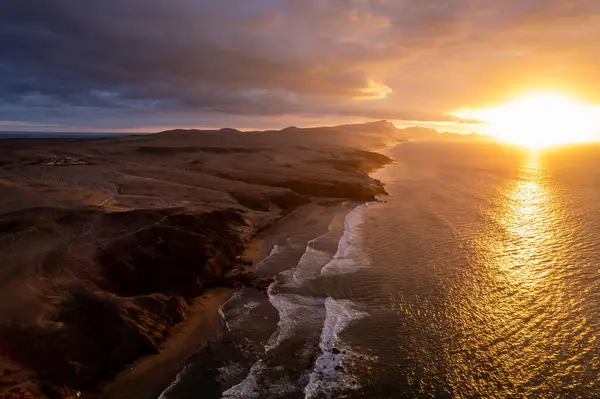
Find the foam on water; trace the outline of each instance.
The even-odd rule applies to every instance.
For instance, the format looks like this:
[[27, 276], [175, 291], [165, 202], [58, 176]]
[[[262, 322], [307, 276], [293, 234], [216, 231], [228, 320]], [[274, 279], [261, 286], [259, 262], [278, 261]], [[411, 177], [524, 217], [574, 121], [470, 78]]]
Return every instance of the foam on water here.
[[231, 304], [240, 300], [242, 295], [242, 290], [238, 290], [233, 294], [229, 300], [221, 305], [218, 310], [219, 314], [221, 317], [228, 331], [230, 332], [232, 331], [232, 327], [231, 323], [232, 317], [228, 317], [225, 310]]
[[305, 252], [299, 261], [297, 267], [293, 269], [292, 280], [287, 282], [288, 285], [291, 284], [298, 287], [307, 281], [318, 277], [323, 266], [325, 264], [332, 258], [332, 254], [322, 250], [316, 249], [315, 246], [320, 240], [327, 239], [323, 236], [309, 242]]
[[[283, 274], [284, 278], [288, 276], [292, 278], [286, 278], [285, 285], [288, 286], [300, 287], [309, 280], [319, 278], [323, 269], [334, 257], [336, 248], [339, 253], [340, 236], [347, 228], [346, 224], [347, 216], [343, 212], [339, 212], [334, 217], [328, 227], [328, 231], [324, 234], [308, 242], [304, 253], [295, 268], [291, 269], [291, 274]], [[342, 210], [350, 204], [345, 203], [341, 207]]]
[[268, 255], [257, 263], [255, 266], [256, 271], [263, 269], [262, 268], [268, 267], [268, 264], [276, 259], [284, 250], [284, 246], [278, 243], [274, 244], [270, 251], [269, 255]]
[[271, 380], [267, 386], [260, 386], [261, 375], [268, 373], [269, 368], [263, 360], [258, 360], [252, 367], [247, 377], [240, 383], [223, 392], [222, 399], [248, 399], [268, 397], [279, 397], [288, 394], [293, 393], [296, 389], [293, 383], [288, 380], [278, 381], [274, 384]]
[[[329, 227], [328, 232], [306, 243], [305, 250], [297, 264], [294, 268], [281, 272], [267, 290], [269, 301], [279, 314], [279, 320], [276, 329], [265, 346], [265, 353], [275, 350], [287, 339], [293, 339], [297, 334], [312, 333], [317, 337], [325, 316], [325, 299], [321, 297], [306, 296], [283, 292], [279, 292], [282, 288], [299, 287], [308, 280], [320, 277], [321, 268], [333, 258], [333, 251], [329, 252], [323, 249], [334, 237], [331, 232], [341, 223], [334, 218]], [[223, 398], [258, 398], [267, 391], [271, 393], [277, 392], [281, 393], [298, 391], [300, 387], [285, 379], [275, 384], [272, 380], [267, 388], [260, 386], [260, 376], [268, 372], [268, 366], [263, 360], [259, 360], [252, 367], [246, 378], [240, 383], [232, 387], [223, 393]], [[256, 266], [262, 266], [286, 250], [284, 246], [276, 244], [271, 251], [269, 256]], [[293, 246], [292, 240], [288, 239], [286, 243]]]
[[[309, 350], [322, 352], [312, 370], [307, 370], [305, 376], [301, 378], [302, 383], [290, 381], [286, 378], [274, 381], [269, 378], [269, 386], [265, 386], [263, 379], [270, 371], [269, 367], [282, 367], [267, 364], [263, 359], [255, 363], [244, 380], [223, 393], [223, 398], [254, 398], [263, 397], [266, 393], [303, 392], [309, 397], [314, 394], [326, 395], [328, 391], [335, 392], [354, 388], [359, 384], [353, 377], [343, 372], [343, 363], [359, 356], [339, 340], [339, 333], [356, 318], [364, 317], [365, 313], [357, 310], [354, 303], [349, 300], [337, 300], [317, 295], [302, 295], [297, 292], [310, 280], [315, 280], [328, 273], [349, 273], [366, 264], [362, 259], [359, 249], [354, 247], [357, 243], [356, 237], [363, 222], [363, 213], [364, 205], [357, 207], [348, 213], [340, 211], [332, 220], [326, 233], [308, 242], [304, 252], [294, 268], [279, 273], [267, 291], [269, 301], [279, 314], [277, 327], [265, 346], [265, 353], [274, 352], [286, 341], [299, 337], [306, 338], [310, 336], [314, 337], [314, 345], [318, 344], [318, 349], [314, 346]], [[286, 250], [285, 246], [275, 245], [270, 254], [261, 264], [268, 262]], [[349, 204], [344, 204], [341, 208], [348, 209]], [[244, 307], [253, 306], [246, 303]], [[290, 289], [294, 292], [285, 292]]]
[[[309, 381], [304, 390], [305, 398], [326, 397], [335, 397], [342, 392], [358, 389], [359, 385], [357, 379], [348, 373], [344, 366], [364, 357], [342, 342], [339, 334], [355, 320], [366, 317], [367, 313], [357, 309], [356, 304], [348, 299], [337, 300], [332, 298], [327, 298], [325, 302], [326, 315], [319, 346], [322, 353], [315, 363], [313, 372], [310, 374]], [[358, 243], [360, 229], [364, 222], [364, 211], [369, 204], [365, 204], [355, 208], [345, 217], [343, 234], [339, 241], [337, 251], [333, 259], [322, 268], [321, 272], [322, 276], [352, 273], [369, 264]]]
[[354, 208], [346, 217], [344, 223], [344, 232], [338, 244], [338, 248], [336, 253], [332, 260], [321, 269], [321, 275], [332, 275], [350, 273], [355, 272], [368, 264], [358, 245], [359, 234], [361, 227], [364, 223], [364, 211], [369, 204], [365, 204]]
[[260, 360], [254, 364], [246, 378], [240, 383], [223, 392], [222, 397], [223, 399], [228, 398], [246, 398], [250, 399], [255, 398], [259, 398], [260, 396], [257, 374], [264, 370], [266, 366], [262, 360]]
[[250, 311], [256, 308], [261, 305], [259, 302], [253, 301], [247, 302], [249, 303], [244, 304], [244, 308], [248, 311]]
[[268, 352], [276, 348], [285, 340], [293, 337], [300, 332], [301, 329], [313, 329], [318, 327], [325, 314], [325, 309], [324, 307], [325, 299], [291, 294], [274, 294], [270, 292], [269, 297], [270, 302], [277, 310], [279, 314], [279, 320], [277, 328], [265, 346], [265, 351]]
[[340, 333], [355, 320], [365, 317], [369, 314], [357, 309], [355, 303], [349, 300], [337, 300], [330, 298], [325, 301], [326, 317], [321, 336], [320, 347], [322, 354], [315, 363], [314, 369], [309, 378], [309, 382], [304, 389], [305, 398], [326, 397], [337, 397], [340, 393], [351, 390], [359, 389], [359, 384], [356, 378], [348, 373], [344, 366], [351, 364], [358, 360], [363, 360], [367, 357], [354, 351], [340, 339]]
[[312, 327], [321, 322], [324, 316], [324, 298], [282, 293], [278, 293], [279, 287], [300, 287], [304, 282], [318, 277], [324, 265], [333, 258], [333, 254], [320, 249], [314, 248], [332, 239], [331, 234], [334, 225], [333, 221], [329, 226], [328, 232], [308, 242], [305, 250], [296, 267], [287, 271], [280, 273], [278, 279], [270, 285], [267, 291], [270, 303], [276, 308], [279, 314], [279, 320], [277, 329], [271, 337], [265, 348], [267, 352], [275, 348], [286, 339], [291, 338], [297, 331], [299, 326]]
[[275, 244], [272, 248], [268, 256], [269, 257], [274, 256], [281, 252], [282, 248], [282, 246], [278, 244]]
[[228, 364], [218, 368], [217, 370], [219, 374], [219, 381], [230, 381], [240, 375], [244, 375], [246, 373], [246, 369], [238, 362], [232, 362]]
[[269, 255], [257, 263], [254, 267], [256, 273], [260, 275], [268, 275], [270, 276], [276, 274], [281, 271], [282, 264], [285, 265], [285, 260], [289, 253], [293, 253], [300, 250], [304, 245], [304, 243], [299, 244], [295, 238], [289, 237], [282, 242], [274, 244], [270, 251]]

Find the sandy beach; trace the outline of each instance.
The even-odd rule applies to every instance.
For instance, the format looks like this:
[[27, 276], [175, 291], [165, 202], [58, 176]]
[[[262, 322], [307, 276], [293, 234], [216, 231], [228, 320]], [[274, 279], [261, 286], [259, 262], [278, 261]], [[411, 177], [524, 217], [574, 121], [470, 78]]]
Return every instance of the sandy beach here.
[[303, 235], [315, 237], [324, 232], [327, 228], [337, 208], [339, 208], [343, 202], [338, 200], [317, 200], [297, 208], [287, 215], [276, 221], [266, 229], [257, 234], [246, 246], [243, 257], [247, 261], [255, 265], [267, 256], [275, 244], [293, 235]]

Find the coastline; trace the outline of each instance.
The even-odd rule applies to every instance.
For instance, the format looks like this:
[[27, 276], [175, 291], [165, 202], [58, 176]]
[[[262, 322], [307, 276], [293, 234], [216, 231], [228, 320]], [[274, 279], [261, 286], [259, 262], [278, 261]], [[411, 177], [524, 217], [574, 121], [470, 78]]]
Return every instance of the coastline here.
[[[364, 362], [369, 356], [347, 344], [341, 337], [346, 329], [357, 320], [367, 317], [368, 313], [364, 311], [351, 299], [341, 299], [334, 296], [328, 296], [325, 302], [325, 321], [321, 331], [319, 346], [320, 352], [314, 363], [312, 371], [304, 388], [304, 398], [339, 397], [346, 397], [350, 392], [354, 392], [361, 388], [361, 381], [350, 371], [353, 364]], [[344, 225], [336, 253], [328, 263], [323, 266], [321, 273], [323, 277], [337, 279], [342, 275], [355, 273], [361, 269], [370, 266], [370, 261], [364, 254], [362, 248], [359, 244], [361, 227], [365, 221], [365, 211], [372, 205], [386, 201], [381, 198], [389, 195], [385, 187], [385, 183], [378, 178], [383, 176], [388, 168], [397, 162], [389, 155], [390, 151], [403, 143], [399, 142], [372, 151], [388, 157], [392, 162], [375, 169], [368, 171], [368, 176], [384, 188], [385, 193], [377, 196], [374, 201], [365, 201], [350, 209], [344, 217]]]
[[[357, 201], [321, 198], [312, 198], [310, 203], [300, 206], [289, 213], [276, 220], [267, 228], [261, 231], [247, 243], [242, 258], [245, 263], [254, 265], [250, 268], [260, 277], [272, 278], [284, 272], [293, 270], [304, 255], [308, 244], [331, 230], [331, 226], [335, 219], [340, 217], [344, 224], [342, 232], [345, 237], [343, 229], [347, 228], [346, 222], [347, 218], [369, 204], [380, 200], [368, 201]], [[208, 353], [209, 360], [198, 360], [211, 369], [206, 369], [206, 373], [213, 375], [218, 374], [219, 364], [222, 368], [226, 368], [226, 364], [222, 363], [219, 350], [231, 350], [221, 343], [217, 341], [215, 346]], [[277, 257], [282, 242], [289, 242], [290, 238], [294, 238], [299, 251], [290, 251], [283, 257]], [[237, 381], [226, 392], [233, 397], [246, 394], [235, 389], [240, 385], [245, 386], [244, 381]], [[220, 341], [229, 341], [237, 332], [229, 330], [229, 324], [226, 329], [221, 329]], [[190, 382], [182, 381], [177, 377], [165, 384], [163, 393], [169, 391], [170, 388], [179, 384], [186, 385]], [[385, 165], [368, 172], [369, 177], [375, 180], [373, 176], [385, 169]], [[379, 149], [373, 152], [381, 153], [394, 147], [401, 143], [397, 143], [391, 146]], [[227, 323], [225, 312], [220, 314], [222, 323]], [[270, 306], [279, 313], [278, 309], [271, 302]], [[237, 290], [234, 296], [242, 294], [242, 290]], [[181, 364], [179, 369], [183, 372], [185, 365]], [[224, 301], [222, 308], [228, 305], [228, 301]], [[240, 299], [231, 297], [234, 302]], [[254, 320], [260, 324], [265, 321]], [[322, 272], [331, 272], [324, 268]], [[257, 356], [258, 363], [260, 363], [260, 356]], [[318, 372], [317, 367], [313, 372]], [[160, 398], [168, 398], [167, 395]]]
[[[372, 201], [385, 192], [381, 184], [366, 174], [391, 160], [373, 152], [345, 147], [317, 150], [290, 144], [270, 150], [268, 158], [261, 156], [260, 136], [236, 134], [236, 138], [249, 141], [235, 147], [223, 138], [219, 148], [214, 137], [184, 131], [141, 138], [111, 139], [94, 142], [94, 149], [73, 141], [66, 149], [53, 142], [13, 143], [15, 150], [4, 154], [11, 167], [4, 168], [11, 185], [3, 210], [6, 241], [17, 243], [2, 249], [21, 262], [20, 267], [27, 271], [27, 280], [7, 279], [3, 284], [19, 293], [26, 292], [18, 287], [29, 284], [49, 296], [57, 291], [52, 302], [40, 301], [32, 290], [24, 300], [32, 301], [27, 313], [21, 313], [17, 302], [5, 303], [4, 313], [20, 312], [24, 322], [3, 327], [0, 354], [34, 376], [40, 384], [39, 395], [65, 398], [73, 396], [92, 398], [157, 396], [175, 379], [184, 362], [204, 344], [218, 338], [222, 322], [217, 313], [237, 287], [258, 288], [258, 294], [279, 270], [253, 272], [249, 265], [266, 265], [261, 261], [291, 236], [301, 236], [301, 250], [286, 261], [285, 268], [293, 267], [313, 239], [325, 233], [342, 204], [360, 204]], [[43, 234], [22, 233], [20, 227], [41, 224]], [[242, 166], [257, 160], [265, 161], [257, 170], [247, 171]], [[52, 162], [64, 155], [75, 162], [57, 167]], [[230, 287], [224, 297], [213, 297], [215, 287]], [[57, 192], [52, 196], [37, 195], [41, 188]], [[39, 239], [35, 256], [24, 256]], [[33, 348], [25, 344], [33, 339], [40, 343]], [[52, 285], [53, 279], [63, 276], [59, 286]], [[42, 173], [44, 186], [34, 185]], [[219, 165], [230, 165], [226, 174]], [[176, 262], [178, 273], [171, 273]], [[42, 259], [46, 268], [38, 268]]]
[[[226, 387], [222, 397], [230, 398], [263, 397], [302, 393], [308, 398], [320, 393], [325, 395], [336, 394], [336, 390], [352, 389], [358, 386], [354, 376], [345, 373], [342, 365], [346, 357], [361, 359], [361, 355], [331, 337], [336, 337], [357, 317], [365, 315], [356, 310], [351, 301], [330, 298], [319, 286], [322, 278], [329, 279], [336, 275], [355, 272], [356, 267], [365, 267], [365, 262], [354, 265], [349, 264], [346, 256], [356, 251], [355, 241], [356, 229], [362, 222], [363, 209], [381, 200], [377, 197], [369, 201], [344, 201], [328, 208], [321, 220], [321, 229], [315, 229], [303, 240], [300, 253], [294, 258], [280, 256], [281, 252], [286, 252], [286, 247], [266, 245], [263, 249], [271, 251], [266, 260], [280, 263], [282, 267], [270, 264], [270, 270], [278, 273], [268, 292], [270, 305], [277, 311], [279, 320], [269, 337], [245, 374]], [[384, 169], [384, 166], [368, 171], [369, 177], [375, 181], [374, 174]], [[292, 380], [301, 385], [295, 389], [289, 385]], [[289, 359], [290, 350], [296, 353], [296, 360]], [[394, 148], [397, 143], [378, 151]], [[289, 370], [290, 374], [281, 374], [283, 370]], [[304, 284], [307, 291], [299, 291]], [[324, 381], [329, 381], [331, 390]], [[327, 380], [319, 381], [324, 376]]]
[[[172, 387], [178, 384], [181, 373], [185, 372], [188, 361], [212, 343], [218, 342], [224, 327], [224, 320], [220, 309], [241, 289], [221, 288], [213, 288], [194, 300], [184, 320], [173, 329], [170, 336], [165, 342], [159, 353], [143, 357], [128, 366], [110, 381], [105, 383], [96, 390], [82, 394], [82, 399], [124, 399], [135, 397], [153, 399], [163, 399]], [[243, 263], [252, 264], [249, 268], [261, 278], [266, 273], [261, 273], [259, 267], [270, 255], [277, 243], [288, 239], [293, 236], [304, 236], [304, 245], [325, 233], [337, 215], [342, 214], [344, 219], [354, 211], [370, 203], [379, 201], [355, 201], [332, 198], [312, 198], [310, 202], [299, 207], [275, 220], [266, 228], [258, 233], [246, 244], [241, 259]], [[368, 173], [369, 177], [385, 168], [385, 165]], [[298, 262], [287, 257], [286, 261]], [[352, 205], [343, 210], [348, 203]], [[382, 149], [373, 152], [381, 153]]]
[[[299, 391], [291, 388], [293, 381], [299, 382], [312, 370], [314, 359], [311, 353], [318, 348], [318, 343], [325, 316], [324, 299], [318, 283], [324, 266], [334, 257], [344, 230], [346, 218], [356, 209], [364, 205], [365, 201], [325, 201], [307, 208], [265, 233], [272, 236], [266, 238], [264, 248], [268, 255], [257, 264], [256, 273], [274, 277], [260, 306], [270, 308], [275, 315], [266, 320], [262, 317], [265, 311], [258, 310], [252, 317], [232, 311], [226, 315], [228, 322], [234, 327], [229, 331], [236, 342], [247, 341], [246, 337], [255, 335], [245, 327], [249, 323], [259, 325], [249, 330], [261, 330], [263, 340], [252, 343], [258, 347], [252, 354], [241, 361], [238, 355], [233, 362], [224, 355], [220, 360], [220, 370], [229, 368], [236, 364], [244, 364], [244, 372], [239, 373], [233, 378], [228, 378], [224, 385], [221, 380], [222, 398], [268, 397], [301, 392], [304, 384], [300, 382]], [[242, 308], [257, 300], [250, 293], [244, 292], [234, 305]], [[308, 284], [309, 293], [301, 291], [303, 284]], [[294, 360], [289, 357], [289, 353], [294, 353]]]
[[[229, 301], [238, 290], [229, 288], [217, 288], [209, 290], [203, 295], [194, 300], [182, 322], [174, 327], [159, 353], [142, 357], [117, 374], [112, 380], [103, 384], [96, 390], [83, 393], [81, 399], [123, 399], [135, 397], [153, 399], [159, 398], [173, 385], [177, 383], [178, 376], [183, 370], [187, 362], [209, 344], [217, 341], [224, 326], [220, 308]], [[342, 203], [342, 201], [320, 199], [300, 207], [276, 220], [267, 228], [256, 235], [246, 246], [242, 259], [253, 264], [253, 269], [268, 257], [274, 245], [292, 235], [304, 235], [308, 241], [324, 232]]]

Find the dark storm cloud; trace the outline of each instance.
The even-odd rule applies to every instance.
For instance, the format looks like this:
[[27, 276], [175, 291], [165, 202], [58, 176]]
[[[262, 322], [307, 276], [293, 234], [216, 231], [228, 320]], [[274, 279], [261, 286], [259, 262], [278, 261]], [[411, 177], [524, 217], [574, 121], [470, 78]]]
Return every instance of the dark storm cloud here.
[[[311, 114], [440, 121], [453, 120], [443, 114], [465, 102], [477, 102], [501, 87], [520, 67], [524, 74], [534, 75], [533, 66], [544, 62], [547, 76], [560, 69], [553, 54], [560, 45], [576, 64], [567, 66], [584, 74], [597, 57], [593, 44], [599, 30], [595, 29], [599, 7], [595, 1], [508, 0], [501, 3], [489, 0], [302, 0], [171, 0], [107, 0], [99, 1], [49, 0], [7, 0], [0, 3], [0, 120], [74, 124], [103, 118], [118, 120], [147, 117], [160, 111], [171, 124], [173, 116], [221, 114], [269, 116]], [[574, 27], [585, 38], [577, 43], [581, 51], [568, 47], [563, 28]]]

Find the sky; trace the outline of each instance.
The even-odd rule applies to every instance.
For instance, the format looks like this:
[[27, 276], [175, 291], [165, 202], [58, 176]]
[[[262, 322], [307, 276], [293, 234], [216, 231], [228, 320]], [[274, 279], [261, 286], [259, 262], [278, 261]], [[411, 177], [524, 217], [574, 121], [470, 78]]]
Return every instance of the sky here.
[[250, 129], [324, 125], [386, 119], [401, 126], [417, 124], [461, 132], [477, 131], [480, 124], [450, 116], [457, 109], [494, 106], [521, 92], [543, 89], [565, 92], [589, 103], [600, 104], [600, 1], [594, 0], [209, 0], [5, 0], [0, 3], [0, 130], [101, 131], [157, 131], [175, 127], [209, 128], [222, 126]]

